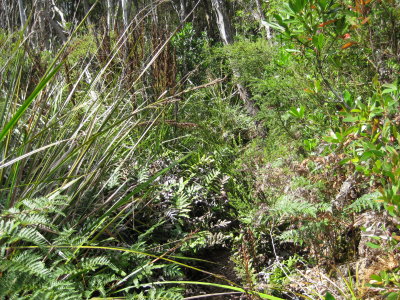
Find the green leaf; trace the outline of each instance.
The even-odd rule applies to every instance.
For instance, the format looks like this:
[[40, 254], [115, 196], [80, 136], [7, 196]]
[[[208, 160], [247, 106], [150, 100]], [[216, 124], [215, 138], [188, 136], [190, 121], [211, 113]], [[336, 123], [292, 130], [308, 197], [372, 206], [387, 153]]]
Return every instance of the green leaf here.
[[329, 7], [330, 7], [333, 2], [334, 1], [326, 0], [318, 0], [317, 3], [321, 10], [324, 11]]
[[285, 51], [292, 53], [300, 53], [302, 52], [296, 49], [285, 49]]
[[271, 27], [271, 28], [275, 29], [280, 32], [284, 32], [286, 29], [285, 27], [280, 25], [280, 24], [274, 22], [270, 22], [262, 21], [262, 23]]
[[345, 90], [343, 94], [343, 98], [346, 104], [350, 107], [352, 107], [354, 105], [354, 101], [352, 97], [352, 96], [348, 90]]
[[382, 93], [383, 94], [391, 93], [397, 91], [397, 86], [393, 84], [383, 84], [382, 86], [387, 88], [383, 90]]
[[327, 292], [325, 296], [325, 300], [335, 300], [335, 298], [331, 293]]
[[303, 118], [305, 113], [305, 107], [303, 106], [301, 106], [297, 108], [293, 107], [289, 110], [289, 114], [290, 114], [295, 117], [298, 118]]
[[314, 45], [320, 52], [322, 48], [323, 48], [325, 39], [324, 35], [320, 34], [318, 34], [313, 36], [312, 41]]
[[367, 242], [366, 245], [371, 248], [374, 249], [379, 249], [381, 246], [371, 242]]
[[[279, 25], [285, 29], [287, 31], [285, 32], [290, 32], [288, 25], [286, 23], [279, 14], [275, 14], [273, 15], [276, 20], [278, 24]], [[276, 29], [278, 29], [277, 27]]]
[[378, 282], [382, 281], [382, 278], [378, 275], [374, 274], [369, 277], [373, 280], [379, 281]]
[[335, 24], [335, 30], [337, 35], [341, 35], [345, 34], [348, 27], [348, 25], [346, 21], [346, 17], [344, 15], [343, 17], [336, 21]]
[[305, 6], [307, 1], [305, 0], [290, 0], [289, 2], [289, 6], [293, 13], [297, 14], [301, 12]]
[[400, 294], [395, 292], [392, 292], [388, 295], [387, 295], [386, 299], [389, 300], [398, 300], [400, 298]]
[[345, 117], [343, 120], [343, 122], [347, 122], [351, 123], [359, 121], [360, 117], [359, 119], [359, 116], [347, 116], [349, 117]]
[[373, 156], [373, 152], [371, 151], [367, 151], [363, 153], [360, 159], [360, 161], [365, 161], [369, 159], [369, 158]]
[[352, 160], [351, 156], [350, 158], [346, 158], [340, 161], [339, 164], [342, 165], [343, 165]]

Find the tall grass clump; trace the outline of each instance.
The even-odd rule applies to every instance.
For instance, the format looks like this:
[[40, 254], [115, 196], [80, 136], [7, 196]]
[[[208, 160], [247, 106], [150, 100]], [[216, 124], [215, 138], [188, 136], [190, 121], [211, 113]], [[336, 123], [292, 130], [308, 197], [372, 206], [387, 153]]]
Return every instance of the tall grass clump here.
[[[143, 91], [143, 76], [157, 58], [157, 53], [147, 58], [148, 63], [131, 83], [133, 92], [127, 92], [122, 72], [116, 66], [119, 53], [126, 43], [127, 37], [135, 30], [134, 25], [119, 37], [105, 60], [99, 60], [100, 47], [94, 49], [74, 49], [73, 39], [80, 38], [75, 32], [57, 53], [49, 51], [45, 58], [30, 48], [30, 40], [21, 33], [5, 33], [1, 35], [1, 114], [0, 150], [1, 154], [0, 172], [1, 190], [1, 249], [3, 258], [0, 267], [2, 273], [0, 295], [4, 297], [16, 297], [34, 299], [77, 299], [108, 295], [113, 292], [122, 295], [125, 291], [117, 292], [123, 285], [132, 284], [139, 290], [138, 282], [146, 282], [146, 278], [166, 273], [167, 278], [176, 279], [181, 275], [180, 269], [172, 264], [159, 263], [144, 252], [147, 239], [146, 232], [137, 232], [134, 226], [124, 230], [127, 216], [131, 216], [135, 208], [146, 205], [141, 203], [141, 196], [151, 190], [151, 182], [167, 170], [168, 166], [159, 170], [140, 183], [128, 178], [123, 179], [122, 170], [127, 170], [138, 161], [136, 155], [141, 145], [154, 130], [156, 122], [168, 108], [169, 103], [162, 103], [162, 99], [150, 101]], [[127, 251], [114, 253], [98, 246], [124, 245]], [[171, 299], [181, 295], [173, 290], [166, 292]], [[78, 50], [82, 52], [78, 58], [72, 54]], [[157, 46], [159, 51], [163, 51], [165, 44]]]

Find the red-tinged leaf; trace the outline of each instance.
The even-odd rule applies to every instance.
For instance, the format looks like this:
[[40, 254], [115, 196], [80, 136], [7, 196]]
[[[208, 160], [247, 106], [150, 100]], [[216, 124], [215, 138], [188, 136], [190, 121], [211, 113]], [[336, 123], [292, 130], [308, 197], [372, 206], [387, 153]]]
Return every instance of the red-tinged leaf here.
[[342, 49], [346, 49], [354, 45], [355, 44], [357, 43], [355, 42], [351, 41], [353, 42], [349, 42], [345, 44], [340, 48]]
[[347, 33], [343, 35], [342, 38], [343, 39], [345, 40], [351, 38], [351, 37], [350, 33]]
[[370, 17], [366, 17], [361, 23], [363, 25], [369, 21], [370, 19]]
[[352, 11], [356, 11], [356, 8], [350, 5], [348, 5], [348, 8]]
[[395, 236], [397, 235], [391, 237], [397, 241], [400, 241], [400, 236]]
[[363, 5], [364, 7], [364, 4], [362, 0], [355, 0], [355, 7], [357, 12], [361, 12], [362, 8]]
[[311, 9], [316, 9], [318, 8], [314, 5], [311, 5]]
[[311, 90], [312, 89], [306, 88], [303, 90], [307, 93], [311, 93], [310, 94], [315, 92]]
[[337, 20], [335, 19], [331, 19], [333, 20], [329, 20], [318, 25], [318, 27], [324, 27], [335, 22]]

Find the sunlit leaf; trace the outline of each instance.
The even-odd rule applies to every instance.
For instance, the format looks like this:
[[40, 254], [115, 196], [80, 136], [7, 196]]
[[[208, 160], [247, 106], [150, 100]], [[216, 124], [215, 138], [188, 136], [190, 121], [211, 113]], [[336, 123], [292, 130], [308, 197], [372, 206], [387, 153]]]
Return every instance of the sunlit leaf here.
[[371, 248], [374, 249], [379, 249], [380, 247], [381, 246], [371, 242], [367, 242], [366, 245]]
[[335, 300], [335, 298], [331, 293], [327, 292], [325, 296], [325, 300]]
[[340, 48], [342, 49], [346, 49], [354, 45], [355, 44], [357, 43], [353, 41], [351, 42], [349, 42], [345, 44]]

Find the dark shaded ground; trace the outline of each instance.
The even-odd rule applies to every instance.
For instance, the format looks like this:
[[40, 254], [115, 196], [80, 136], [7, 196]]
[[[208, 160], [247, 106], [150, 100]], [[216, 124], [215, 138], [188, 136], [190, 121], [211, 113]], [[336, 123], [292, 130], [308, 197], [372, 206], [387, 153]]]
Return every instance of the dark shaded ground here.
[[[224, 278], [239, 285], [240, 285], [239, 279], [237, 277], [234, 270], [234, 264], [229, 259], [231, 255], [228, 249], [215, 249], [201, 252], [198, 258], [209, 261], [211, 263], [203, 263], [196, 265], [200, 268], [211, 273], [221, 276], [220, 278], [191, 270], [188, 270], [186, 275], [189, 280], [194, 281], [208, 282], [218, 284], [229, 285], [229, 282], [223, 279]], [[221, 288], [209, 286], [199, 285], [195, 286], [193, 285], [187, 288], [186, 299], [202, 299], [225, 300], [232, 300], [247, 299], [243, 293], [236, 292]]]

